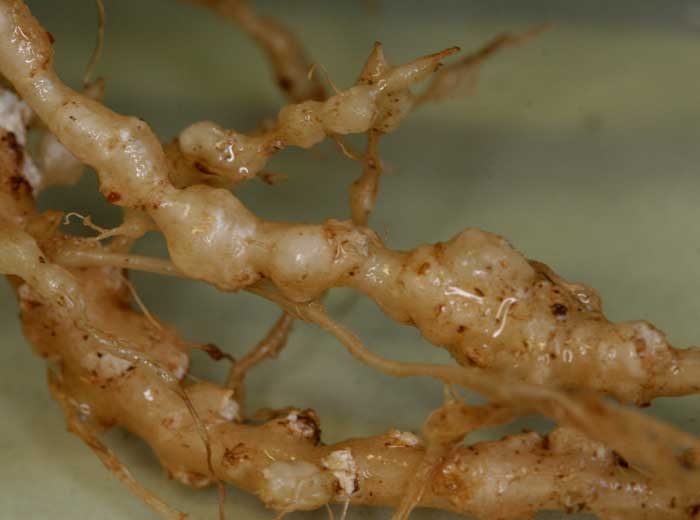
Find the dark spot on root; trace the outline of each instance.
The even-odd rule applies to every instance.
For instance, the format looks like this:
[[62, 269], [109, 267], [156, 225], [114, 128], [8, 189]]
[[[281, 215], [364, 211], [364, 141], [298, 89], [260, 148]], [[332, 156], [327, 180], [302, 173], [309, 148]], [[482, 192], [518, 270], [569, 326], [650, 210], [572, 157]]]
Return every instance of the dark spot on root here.
[[424, 262], [418, 267], [417, 271], [416, 271], [418, 275], [422, 276], [426, 274], [430, 267], [430, 263], [428, 262]]
[[566, 306], [560, 303], [555, 303], [550, 308], [553, 315], [560, 319], [566, 318], [568, 310]]
[[52, 46], [55, 42], [56, 41], [54, 36], [53, 35], [50, 31], [46, 31], [46, 34], [49, 41]]
[[218, 361], [225, 358], [235, 363], [235, 359], [229, 354], [223, 351], [218, 347], [211, 343], [201, 345], [200, 349], [209, 355], [209, 357], [216, 361]]
[[27, 181], [23, 176], [19, 175], [14, 175], [9, 178], [10, 189], [12, 193], [17, 195], [21, 192], [25, 192], [27, 193], [31, 192], [31, 187]]
[[629, 464], [620, 454], [615, 451], [612, 452], [613, 455], [615, 464], [623, 468], [629, 468]]
[[122, 197], [120, 193], [112, 191], [110, 191], [107, 196], [107, 201], [113, 204], [114, 204], [120, 201]]
[[634, 340], [635, 350], [640, 357], [643, 357], [646, 353], [647, 347], [646, 343], [643, 339], [639, 338], [638, 338]]
[[483, 367], [478, 358], [470, 353], [466, 353], [465, 355], [467, 363], [471, 366], [474, 367]]
[[250, 457], [245, 453], [246, 449], [245, 445], [242, 443], [238, 443], [235, 447], [231, 448], [226, 448], [223, 457], [223, 461], [225, 465], [234, 466], [244, 460], [246, 460]]
[[693, 505], [688, 507], [686, 510], [690, 518], [697, 518], [700, 513], [700, 504], [695, 504]]
[[297, 421], [301, 422], [313, 431], [313, 434], [310, 438], [314, 445], [320, 445], [321, 435], [320, 420], [314, 411], [310, 409], [306, 409], [297, 415]]
[[282, 91], [289, 93], [292, 89], [294, 84], [292, 80], [286, 76], [282, 76], [277, 78], [278, 85]]
[[16, 136], [14, 132], [6, 131], [2, 137], [2, 141], [6, 143], [10, 149], [14, 152], [16, 161], [18, 166], [22, 163], [23, 159], [23, 151], [22, 147], [18, 142]]
[[34, 300], [24, 299], [20, 301], [20, 307], [22, 311], [30, 311], [38, 307], [42, 307], [42, 303], [39, 302]]
[[194, 167], [200, 172], [204, 174], [211, 175], [216, 175], [215, 172], [211, 171], [206, 165], [198, 161], [194, 162]]
[[581, 502], [574, 505], [565, 506], [564, 511], [568, 514], [574, 514], [582, 511], [585, 510], [586, 506], [585, 502]]
[[678, 460], [682, 467], [689, 470], [693, 470], [697, 469], [697, 462], [691, 450], [686, 450], [679, 456]]
[[439, 242], [433, 245], [433, 254], [436, 260], [440, 263], [442, 263], [444, 256], [446, 246], [443, 242]]

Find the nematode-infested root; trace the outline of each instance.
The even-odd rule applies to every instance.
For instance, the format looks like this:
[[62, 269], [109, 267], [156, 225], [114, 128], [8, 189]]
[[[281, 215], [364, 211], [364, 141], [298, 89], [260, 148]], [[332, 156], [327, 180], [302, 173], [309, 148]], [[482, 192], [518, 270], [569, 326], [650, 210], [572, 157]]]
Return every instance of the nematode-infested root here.
[[[604, 316], [595, 290], [563, 280], [546, 265], [525, 258], [500, 236], [470, 228], [448, 241], [401, 252], [389, 249], [366, 224], [376, 201], [381, 166], [378, 141], [423, 102], [446, 98], [496, 49], [519, 42], [543, 29], [539, 27], [521, 36], [503, 36], [454, 65], [438, 69], [458, 48], [450, 48], [398, 66], [391, 65], [377, 43], [354, 85], [330, 96], [307, 72], [308, 62], [292, 34], [275, 22], [259, 17], [244, 1], [199, 1], [243, 26], [266, 50], [282, 88], [294, 102], [281, 109], [275, 122], [250, 135], [227, 130], [211, 122], [197, 122], [181, 132], [178, 140], [164, 147], [143, 120], [119, 115], [101, 104], [101, 82], [90, 83], [83, 94], [68, 88], [53, 71], [52, 40], [20, 0], [0, 0], [0, 70], [17, 92], [3, 91], [0, 131], [0, 269], [15, 287], [25, 334], [39, 354], [51, 361], [50, 389], [66, 413], [69, 426], [133, 492], [166, 518], [183, 517], [140, 485], [99, 437], [100, 430], [120, 425], [146, 441], [170, 475], [193, 488], [228, 482], [251, 492], [280, 513], [320, 508], [332, 502], [397, 507], [395, 518], [406, 518], [417, 504], [487, 518], [522, 518], [543, 509], [586, 510], [607, 518], [691, 518], [699, 509], [698, 439], [601, 398], [604, 394], [625, 403], [645, 404], [656, 397], [692, 394], [700, 388], [700, 350], [673, 348], [661, 332], [646, 322], [612, 323]], [[476, 408], [450, 398], [424, 422], [422, 438], [400, 430], [325, 446], [320, 439], [320, 420], [312, 409], [292, 408], [269, 413], [263, 422], [249, 420], [244, 405], [246, 372], [283, 349], [295, 318], [313, 323], [330, 333], [361, 362], [395, 377], [426, 376], [481, 392], [492, 403]], [[130, 269], [200, 280], [225, 291], [246, 290], [278, 304], [284, 313], [260, 343], [238, 361], [212, 345], [192, 345], [146, 311], [132, 310], [133, 287], [123, 273]], [[236, 184], [262, 174], [270, 156], [289, 146], [308, 148], [333, 138], [364, 166], [362, 176], [351, 188], [351, 220], [309, 225], [269, 221], [250, 212], [232, 191]], [[375, 355], [356, 335], [327, 316], [321, 300], [329, 290], [347, 286], [369, 297], [396, 322], [416, 326], [427, 340], [450, 351], [457, 365], [398, 362]], [[33, 195], [49, 184], [70, 183], [82, 174], [83, 164], [95, 168], [106, 200], [124, 209], [124, 224], [107, 231], [82, 218], [100, 234], [91, 238], [67, 237], [59, 229], [63, 214], [36, 211]], [[528, 433], [468, 446], [461, 444], [468, 433], [536, 410], [560, 423], [548, 436]], [[233, 362], [226, 385], [189, 380], [189, 353], [196, 347]], [[162, 232], [168, 246], [170, 261], [130, 254], [132, 244], [148, 231]], [[36, 117], [45, 136], [32, 161], [25, 133]], [[367, 133], [368, 145], [364, 156], [348, 151], [341, 136]], [[429, 82], [421, 95], [412, 90], [422, 81]]]

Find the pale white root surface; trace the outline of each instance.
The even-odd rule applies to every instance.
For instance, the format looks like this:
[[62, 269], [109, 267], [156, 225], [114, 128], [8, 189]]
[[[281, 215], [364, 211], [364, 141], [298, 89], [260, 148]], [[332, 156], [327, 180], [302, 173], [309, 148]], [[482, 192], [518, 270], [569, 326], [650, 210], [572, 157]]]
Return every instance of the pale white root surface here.
[[[700, 266], [695, 228], [700, 220], [697, 132], [697, 96], [691, 89], [700, 79], [686, 64], [693, 45], [690, 21], [679, 32], [635, 24], [620, 35], [621, 17], [603, 23], [559, 24], [544, 40], [530, 43], [536, 51], [505, 53], [481, 72], [478, 97], [427, 108], [413, 115], [398, 134], [382, 142], [382, 155], [398, 173], [386, 176], [372, 223], [397, 248], [449, 237], [468, 225], [500, 232], [529, 256], [545, 261], [569, 279], [584, 281], [600, 290], [612, 320], [647, 318], [668, 333], [673, 344], [697, 344], [696, 318], [700, 310]], [[208, 111], [231, 126], [247, 128], [276, 111], [280, 100], [256, 49], [226, 23], [214, 24], [192, 7], [152, 0], [139, 22], [110, 25], [103, 69], [112, 79], [108, 101], [145, 118], [167, 137]], [[47, 394], [43, 361], [31, 354], [19, 332], [14, 300], [3, 286], [0, 363], [0, 409], [6, 421], [0, 441], [3, 451], [2, 496], [10, 498], [0, 517], [105, 518], [152, 518], [152, 513], [126, 493], [78, 439], [65, 433], [63, 415]], [[325, 440], [377, 433], [391, 426], [417, 428], [426, 412], [440, 402], [439, 387], [428, 380], [391, 381], [354, 362], [333, 340], [311, 327], [299, 326], [281, 358], [258, 369], [247, 386], [253, 410], [259, 404], [312, 406], [322, 416]], [[344, 28], [331, 20], [339, 15], [326, 10], [278, 13], [297, 27], [313, 27], [304, 36], [306, 46], [339, 82], [350, 83], [370, 48], [336, 45], [341, 34], [349, 42], [382, 40], [386, 48], [401, 48], [407, 58], [447, 43], [473, 48], [505, 28], [518, 29], [543, 21], [535, 9], [526, 17], [506, 20], [434, 13], [428, 21], [419, 12], [398, 15], [388, 2], [380, 18], [358, 25], [368, 14], [355, 4], [341, 8]], [[178, 326], [187, 338], [212, 341], [238, 355], [257, 340], [279, 311], [246, 295], [221, 295], [208, 288], [141, 275], [135, 277], [142, 297], [152, 311]], [[346, 216], [346, 187], [357, 176], [357, 165], [336, 156], [330, 147], [319, 162], [306, 152], [282, 154], [273, 167], [295, 175], [285, 186], [246, 186], [241, 192], [258, 214], [298, 221]], [[331, 300], [330, 309], [344, 318], [376, 351], [392, 357], [444, 361], [445, 352], [426, 346], [412, 329], [394, 326], [370, 302], [354, 303], [343, 292]], [[193, 492], [163, 478], [163, 472], [142, 443], [115, 431], [107, 439], [143, 483], [195, 518], [215, 517], [215, 491]], [[84, 18], [85, 33], [73, 33], [46, 1], [29, 2], [58, 40], [57, 58], [76, 85], [92, 41], [93, 6], [74, 0], [65, 11]], [[99, 210], [91, 180], [85, 179], [79, 192], [47, 192], [48, 205], [90, 213], [102, 225], [110, 218]], [[657, 401], [651, 410], [697, 433], [698, 398]], [[272, 517], [254, 498], [231, 490], [226, 504], [229, 515], [255, 519]], [[225, 369], [195, 355], [195, 373], [224, 379]], [[164, 34], [162, 45], [138, 47], [169, 22], [178, 24], [178, 35]], [[135, 3], [125, 1], [109, 6], [113, 19], [134, 18]], [[350, 510], [351, 518], [385, 518], [388, 512]], [[450, 518], [448, 514], [418, 511], [413, 518]], [[183, 75], [181, 61], [196, 63]], [[189, 43], [194, 38], [205, 41], [195, 50]], [[171, 65], [162, 60], [165, 51], [173, 56]], [[331, 383], [334, 392], [317, 392]], [[324, 518], [323, 510], [308, 518]], [[247, 49], [234, 56], [232, 48]]]

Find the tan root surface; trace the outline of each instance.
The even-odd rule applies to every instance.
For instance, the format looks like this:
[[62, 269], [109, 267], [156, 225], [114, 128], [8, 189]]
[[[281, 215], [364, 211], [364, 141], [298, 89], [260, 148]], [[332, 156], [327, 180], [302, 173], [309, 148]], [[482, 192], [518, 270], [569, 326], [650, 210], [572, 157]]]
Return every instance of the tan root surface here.
[[[250, 492], [281, 513], [319, 508], [331, 503], [396, 507], [395, 520], [407, 518], [414, 507], [432, 507], [490, 519], [524, 518], [544, 509], [593, 512], [603, 518], [694, 518], [700, 510], [699, 440], [604, 398], [644, 405], [656, 397], [690, 394], [700, 389], [700, 350], [673, 348], [661, 332], [645, 321], [612, 323], [604, 315], [595, 290], [563, 280], [546, 265], [526, 258], [500, 236], [469, 228], [450, 240], [402, 252], [389, 249], [366, 224], [376, 201], [380, 171], [379, 140], [421, 103], [450, 96], [474, 74], [474, 67], [499, 48], [516, 44], [542, 30], [537, 28], [520, 36], [500, 36], [476, 53], [438, 71], [441, 61], [457, 51], [456, 47], [397, 66], [390, 65], [377, 43], [354, 85], [329, 97], [309, 70], [309, 63], [294, 36], [277, 22], [258, 16], [245, 1], [196, 0], [241, 25], [266, 51], [280, 85], [293, 102], [281, 109], [275, 122], [248, 136], [209, 122], [194, 123], [165, 148], [143, 120], [114, 113], [100, 102], [105, 84], [93, 81], [81, 94], [67, 87], [54, 73], [52, 40], [20, 0], [0, 0], [0, 71], [17, 92], [2, 91], [0, 110], [0, 272], [8, 277], [17, 295], [24, 333], [38, 354], [50, 361], [50, 390], [65, 412], [69, 427], [134, 494], [167, 519], [185, 517], [140, 485], [98, 434], [117, 425], [145, 440], [170, 475], [193, 488], [226, 482]], [[320, 437], [320, 420], [312, 409], [290, 408], [269, 413], [262, 422], [244, 410], [245, 374], [283, 349], [296, 318], [315, 324], [331, 334], [359, 361], [395, 377], [425, 376], [478, 391], [491, 402], [478, 408], [450, 398], [426, 419], [422, 436], [396, 430], [328, 445]], [[269, 221], [251, 213], [229, 188], [262, 173], [270, 156], [288, 146], [309, 148], [328, 138], [367, 133], [362, 175], [350, 189], [352, 220], [311, 225]], [[248, 291], [276, 303], [284, 312], [263, 339], [238, 361], [212, 345], [190, 344], [144, 309], [136, 312], [131, 301], [141, 304], [126, 274], [129, 269], [199, 280], [225, 291]], [[321, 301], [328, 290], [346, 286], [367, 295], [396, 322], [416, 326], [428, 341], [451, 352], [457, 366], [398, 362], [375, 355], [355, 334], [327, 315]], [[98, 234], [92, 238], [69, 237], [58, 230], [64, 214], [36, 211], [33, 195], [51, 184], [70, 184], [82, 175], [84, 164], [96, 169], [105, 199], [124, 209], [124, 222], [115, 229], [101, 229], [87, 217], [79, 217]], [[466, 434], [535, 411], [560, 423], [547, 435], [524, 433], [489, 442], [463, 445]], [[190, 351], [195, 348], [233, 362], [225, 386], [188, 377]], [[149, 230], [164, 234], [171, 260], [132, 255], [130, 246]], [[27, 129], [37, 119], [43, 136], [34, 162], [28, 152]], [[423, 80], [430, 80], [421, 95], [410, 90]]]

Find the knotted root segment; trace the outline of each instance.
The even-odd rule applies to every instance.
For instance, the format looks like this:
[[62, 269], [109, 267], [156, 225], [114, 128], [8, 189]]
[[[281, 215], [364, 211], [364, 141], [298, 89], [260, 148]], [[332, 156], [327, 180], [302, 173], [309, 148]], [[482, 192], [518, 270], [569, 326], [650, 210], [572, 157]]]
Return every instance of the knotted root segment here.
[[[19, 3], [8, 2], [0, 31], [5, 43], [0, 51], [0, 67], [23, 97], [75, 155], [99, 171], [102, 190], [113, 203], [148, 214], [167, 241], [172, 260], [182, 274], [232, 292], [254, 285], [264, 278], [270, 280], [294, 301], [314, 301], [332, 287], [349, 286], [366, 294], [396, 321], [416, 325], [430, 342], [446, 347], [460, 363], [501, 374], [517, 366], [514, 376], [530, 382], [570, 388], [587, 388], [608, 393], [621, 400], [645, 403], [659, 395], [680, 395], [698, 390], [698, 350], [674, 350], [661, 332], [645, 322], [611, 324], [603, 315], [588, 287], [559, 284], [526, 259], [502, 238], [476, 229], [466, 230], [448, 242], [426, 245], [404, 253], [388, 250], [371, 230], [347, 222], [329, 221], [320, 226], [268, 222], [252, 214], [230, 191], [197, 184], [179, 190], [169, 182], [169, 163], [157, 139], [143, 121], [117, 115], [96, 102], [65, 87], [51, 69], [51, 47], [37, 23]], [[375, 85], [361, 84], [352, 88], [373, 89], [383, 79], [389, 84], [381, 93], [399, 92], [422, 74], [429, 74], [445, 55], [428, 56], [408, 65], [382, 70]], [[346, 119], [343, 109], [354, 106], [351, 100], [329, 99], [326, 103], [339, 103], [329, 117], [341, 124], [352, 124], [359, 112]], [[37, 35], [19, 42], [12, 37], [17, 26], [24, 35]], [[28, 61], [22, 58], [28, 52], [34, 57]]]
[[[77, 402], [87, 404], [92, 419], [102, 426], [122, 425], [149, 442], [165, 467], [177, 478], [196, 487], [210, 482], [206, 448], [198, 440], [198, 429], [187, 405], [171, 388], [172, 381], [164, 379], [144, 366], [129, 365], [118, 370], [120, 357], [102, 353], [105, 343], [96, 335], [92, 336], [97, 343], [92, 345], [78, 339], [82, 330], [65, 319], [66, 307], [62, 306], [61, 293], [42, 303], [38, 296], [26, 288], [21, 290], [24, 327], [39, 350], [47, 357], [60, 358], [66, 388]], [[369, 460], [387, 461], [386, 448], [416, 447], [418, 440], [410, 435], [390, 433], [387, 438], [366, 440], [366, 445], [344, 444], [310, 450], [308, 445], [316, 446], [318, 441], [318, 423], [313, 415], [290, 411], [283, 419], [275, 418], [260, 428], [235, 423], [237, 405], [232, 401], [232, 392], [207, 383], [201, 383], [184, 389], [207, 431], [211, 448], [211, 463], [217, 475], [242, 486], [236, 472], [226, 472], [223, 461], [238, 461], [246, 451], [238, 445], [264, 446], [252, 465], [241, 477], [249, 487], [251, 475], [262, 468], [262, 478], [251, 491], [258, 493], [268, 504], [281, 510], [313, 508], [331, 500], [343, 501], [349, 494], [351, 503], [385, 505], [395, 503], [401, 498], [397, 491], [412, 474], [390, 477], [398, 480], [391, 494], [384, 490], [375, 501], [373, 490], [368, 496], [355, 495], [353, 464], [361, 468], [356, 455], [363, 452]], [[93, 268], [71, 275], [65, 274], [59, 287], [69, 287], [74, 301], [87, 300], [91, 303], [85, 307], [95, 309], [111, 300], [105, 297], [95, 298], [84, 292], [99, 285], [97, 280], [105, 280], [104, 268]], [[425, 495], [424, 504], [488, 516], [490, 510], [484, 505], [445, 505], [442, 496]], [[456, 437], [466, 432], [449, 426], [460, 421], [447, 422], [439, 414], [426, 430]], [[607, 417], [604, 413], [595, 419], [582, 411], [577, 415], [595, 431], [608, 423], [610, 428], [617, 428], [619, 417]], [[290, 446], [275, 433], [266, 444], [264, 433], [249, 430], [277, 428], [303, 446]], [[633, 425], [630, 434], [624, 437], [614, 430], [614, 438], [623, 439], [623, 453], [635, 431], [649, 430], [644, 423], [644, 430]], [[164, 344], [158, 352], [162, 363], [178, 355]], [[417, 466], [425, 455], [419, 451], [407, 459]], [[56, 280], [61, 272], [49, 264], [42, 264]], [[74, 286], [70, 277], [93, 275], [85, 281]], [[544, 499], [532, 508], [555, 506], [550, 498]], [[656, 494], [658, 485], [642, 476], [646, 485]], [[29, 242], [20, 258], [27, 259], [32, 248]], [[408, 370], [402, 375], [408, 375], [413, 368], [397, 364], [395, 369]], [[97, 366], [90, 364], [83, 368], [86, 359], [99, 359]], [[147, 411], [133, 405], [145, 399]], [[371, 465], [366, 469], [373, 475], [380, 470]], [[395, 461], [400, 471], [405, 461], [400, 459]], [[626, 486], [615, 479], [615, 485], [624, 490]], [[458, 451], [454, 456], [461, 460], [465, 453]], [[493, 503], [493, 497], [488, 494], [484, 502]], [[147, 319], [132, 311], [134, 319]], [[596, 511], [597, 505], [586, 505], [587, 509]], [[485, 462], [490, 467], [501, 459]], [[457, 373], [465, 369], [446, 367]], [[465, 471], [474, 461], [470, 461], [463, 466]], [[27, 271], [9, 271], [21, 275]], [[537, 457], [546, 452], [536, 450]], [[519, 504], [521, 496], [512, 498]], [[381, 451], [366, 453], [378, 447]], [[636, 473], [627, 480], [641, 476]], [[342, 491], [332, 491], [338, 485]], [[39, 327], [48, 323], [53, 327]], [[310, 317], [300, 312], [300, 317]]]
[[[330, 446], [319, 445], [317, 417], [310, 412], [290, 411], [259, 426], [237, 423], [232, 391], [207, 383], [182, 386], [207, 431], [211, 448], [211, 464], [217, 476], [257, 494], [268, 505], [282, 511], [317, 508], [332, 501], [369, 505], [397, 505], [402, 493], [425, 459], [427, 450], [413, 434], [392, 431], [382, 436], [353, 440]], [[4, 254], [3, 270], [32, 280], [33, 286], [19, 289], [24, 327], [38, 350], [48, 357], [60, 358], [61, 389], [86, 411], [87, 419], [100, 427], [121, 425], [148, 441], [164, 466], [175, 478], [197, 487], [210, 483], [207, 452], [186, 402], [170, 389], [172, 384], [145, 366], [129, 364], [105, 351], [98, 337], [81, 341], [81, 327], [67, 320], [82, 299], [92, 309], [109, 301], [106, 297], [93, 301], [88, 292], [97, 282], [79, 282], [79, 277], [92, 274], [91, 280], [105, 280], [103, 268], [84, 269], [71, 274], [49, 263], [31, 266], [37, 277], [33, 279], [12, 260], [24, 263], [37, 251], [28, 238], [13, 232], [16, 255]], [[429, 486], [422, 492], [419, 504], [487, 517], [523, 516], [542, 508], [585, 509], [602, 515], [623, 512], [645, 518], [671, 513], [670, 517], [685, 518], [690, 499], [676, 496], [677, 488], [664, 486], [622, 463], [609, 450], [568, 429], [559, 429], [545, 439], [531, 433], [494, 442], [456, 448], [443, 456]], [[426, 430], [428, 441], [452, 431], [455, 438], [466, 431], [451, 428], [448, 424], [458, 425], [453, 406], [445, 414], [432, 417]], [[179, 348], [165, 343], [159, 353], [160, 359], [178, 358]], [[473, 468], [488, 468], [489, 479], [485, 479]], [[55, 284], [44, 284], [42, 279], [50, 274]], [[494, 420], [500, 420], [500, 409], [495, 408]], [[146, 318], [130, 310], [136, 320]], [[4, 236], [3, 243], [8, 244], [12, 237]], [[531, 480], [537, 481], [534, 495]], [[70, 293], [71, 301], [61, 298]]]
[[[48, 127], [77, 158], [97, 169], [106, 198], [149, 222], [131, 234], [122, 229], [110, 245], [58, 235], [56, 214], [36, 215], [24, 171], [24, 151], [11, 130], [0, 134], [0, 272], [10, 276], [18, 296], [25, 333], [40, 354], [57, 364], [53, 387], [58, 399], [85, 410], [85, 428], [73, 427], [95, 448], [95, 430], [121, 425], [145, 440], [172, 476], [196, 488], [224, 480], [258, 495], [269, 506], [282, 512], [319, 508], [331, 502], [399, 506], [398, 518], [405, 517], [416, 504], [490, 518], [523, 517], [542, 509], [586, 510], [604, 517], [691, 518], [700, 510], [697, 480], [698, 440], [636, 413], [607, 404], [581, 389], [603, 391], [624, 400], [645, 402], [657, 395], [673, 395], [697, 391], [698, 352], [673, 350], [660, 332], [644, 322], [613, 324], [605, 320], [595, 293], [583, 285], [566, 283], [541, 264], [526, 260], [500, 237], [470, 229], [449, 241], [402, 253], [388, 250], [372, 231], [355, 223], [330, 221], [319, 227], [267, 222], [251, 214], [230, 191], [172, 180], [173, 163], [145, 123], [113, 113], [94, 100], [69, 89], [53, 73], [51, 40], [19, 0], [0, 0], [0, 70]], [[381, 371], [398, 377], [427, 376], [478, 390], [493, 401], [475, 424], [469, 407], [449, 402], [429, 418], [424, 428], [425, 442], [404, 431], [324, 446], [320, 442], [320, 423], [313, 411], [288, 409], [259, 424], [242, 422], [239, 398], [231, 389], [204, 382], [186, 384], [190, 347], [170, 328], [129, 308], [129, 289], [119, 269], [127, 267], [202, 280], [226, 290], [246, 289], [278, 303], [287, 312], [265, 342], [248, 356], [248, 368], [281, 348], [292, 316], [314, 323], [336, 336], [355, 357]], [[401, 117], [366, 102], [400, 92], [398, 105], [413, 106], [412, 82], [432, 73], [449, 50], [400, 67], [389, 66], [377, 44], [356, 86], [314, 106], [319, 140], [331, 133], [389, 131]], [[330, 287], [351, 286], [371, 297], [398, 322], [415, 324], [429, 340], [450, 350], [462, 367], [395, 362], [372, 354], [353, 333], [330, 319], [317, 301]], [[526, 434], [464, 447], [456, 444], [471, 428], [536, 409], [564, 425], [546, 436]], [[151, 227], [165, 234], [173, 262], [129, 255], [129, 244]], [[138, 496], [150, 496], [130, 479], [108, 450], [97, 450]], [[417, 486], [408, 484], [416, 474], [426, 476]], [[231, 380], [238, 386], [246, 365]], [[522, 370], [510, 370], [515, 359]]]
[[[415, 97], [409, 88], [427, 77], [438, 68], [442, 60], [460, 50], [455, 47], [420, 58], [404, 65], [391, 66], [385, 59], [378, 43], [355, 86], [340, 92], [324, 101], [309, 100], [285, 106], [278, 114], [276, 121], [267, 128], [249, 135], [225, 129], [210, 121], [197, 122], [180, 133], [177, 143], [180, 153], [197, 170], [205, 175], [218, 176], [232, 185], [254, 178], [262, 171], [271, 155], [289, 146], [311, 148], [329, 137], [372, 132], [388, 133], [394, 130], [413, 108]], [[176, 160], [177, 151], [172, 149], [169, 154]]]
[[165, 519], [174, 520], [184, 520], [188, 515], [169, 506], [135, 480], [128, 468], [123, 464], [112, 450], [102, 443], [93, 428], [89, 424], [82, 421], [76, 406], [61, 388], [58, 376], [49, 371], [48, 380], [52, 396], [58, 402], [67, 418], [69, 431], [79, 437], [95, 454], [109, 471], [113, 474], [135, 495]]

